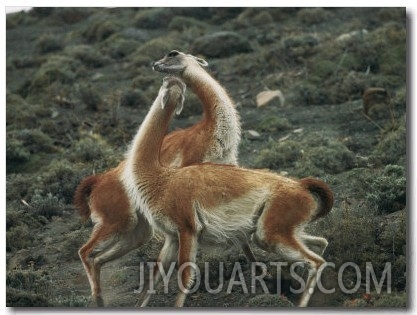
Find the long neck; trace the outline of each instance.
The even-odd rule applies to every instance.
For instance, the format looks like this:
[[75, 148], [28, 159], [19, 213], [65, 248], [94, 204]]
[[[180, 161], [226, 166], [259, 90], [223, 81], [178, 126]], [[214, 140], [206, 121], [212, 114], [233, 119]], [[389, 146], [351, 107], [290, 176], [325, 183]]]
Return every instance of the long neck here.
[[198, 97], [203, 104], [204, 116], [208, 119], [212, 120], [216, 120], [217, 113], [216, 108], [225, 106], [234, 108], [234, 105], [227, 93], [221, 85], [203, 69], [200, 67], [196, 67], [191, 69], [186, 69], [183, 75], [183, 78], [187, 84], [194, 92]]
[[172, 117], [175, 107], [168, 103], [163, 110], [161, 104], [161, 95], [158, 96], [153, 104], [141, 125], [133, 141], [132, 146], [127, 157], [128, 161], [136, 174], [143, 174], [147, 172], [155, 172], [161, 167], [159, 158], [161, 146], [164, 138], [167, 132], [169, 123]]
[[194, 92], [198, 97], [203, 105], [204, 112], [202, 121], [200, 123], [205, 124], [205, 128], [206, 132], [213, 132], [212, 139], [216, 139], [221, 142], [221, 146], [223, 151], [223, 162], [235, 164], [237, 161], [237, 153], [241, 135], [240, 118], [233, 102], [223, 87], [203, 69], [200, 67], [194, 67], [190, 69], [187, 68], [183, 74], [183, 78], [187, 84]]
[[160, 164], [159, 157], [162, 141], [167, 131], [169, 122], [173, 114], [175, 106], [169, 102], [163, 110], [161, 104], [163, 95], [160, 93], [154, 102], [139, 129], [127, 154], [125, 166], [121, 175], [121, 180], [128, 195], [132, 208], [141, 213], [151, 225], [154, 220], [148, 209], [148, 203], [152, 196], [152, 192], [155, 191], [154, 180], [161, 173], [163, 169]]

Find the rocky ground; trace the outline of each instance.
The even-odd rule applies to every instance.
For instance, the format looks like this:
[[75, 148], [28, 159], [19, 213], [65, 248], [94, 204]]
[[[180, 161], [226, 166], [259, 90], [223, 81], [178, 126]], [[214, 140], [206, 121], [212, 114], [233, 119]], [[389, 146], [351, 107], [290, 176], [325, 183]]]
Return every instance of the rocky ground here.
[[[324, 288], [336, 287], [332, 294], [314, 292], [310, 305], [324, 307], [405, 307], [407, 301], [406, 180], [407, 176], [406, 139], [406, 17], [404, 8], [241, 8], [219, 9], [195, 8], [122, 9], [60, 8], [37, 8], [30, 11], [7, 15], [6, 49], [7, 53], [6, 133], [7, 172], [6, 176], [7, 306], [38, 306], [83, 307], [91, 305], [89, 283], [77, 254], [78, 248], [89, 238], [92, 224], [83, 224], [71, 203], [75, 187], [85, 175], [104, 171], [118, 164], [159, 88], [163, 76], [151, 70], [150, 63], [173, 49], [189, 52], [208, 60], [210, 73], [227, 89], [237, 105], [242, 119], [243, 137], [240, 148], [240, 165], [252, 168], [265, 168], [293, 177], [315, 176], [327, 182], [335, 193], [335, 206], [330, 215], [307, 228], [312, 234], [327, 237], [329, 245], [324, 257], [335, 266], [324, 271], [322, 281]], [[286, 269], [280, 278], [272, 267], [265, 282], [269, 295], [259, 285], [255, 293], [245, 293], [245, 285], [232, 278], [235, 262], [239, 263], [250, 292], [250, 269], [240, 250], [232, 249], [227, 253], [198, 253], [198, 267], [204, 271], [204, 261], [214, 266], [207, 279], [213, 289], [219, 284], [218, 263], [224, 262], [224, 287], [218, 295], [209, 294], [203, 285], [187, 299], [186, 306], [196, 307], [293, 306], [300, 296], [289, 291], [298, 284]], [[105, 266], [102, 272], [103, 295], [107, 307], [133, 307], [137, 296], [134, 291], [139, 285], [139, 263], [155, 261], [162, 244], [161, 237]], [[184, 111], [173, 123], [172, 128], [186, 127], [199, 120], [201, 108], [197, 98], [188, 90]], [[150, 303], [152, 307], [172, 306], [178, 290], [174, 276], [165, 295], [161, 283]], [[384, 280], [380, 291], [372, 283], [369, 293], [366, 288], [366, 263], [371, 263], [377, 279], [381, 280], [385, 270], [391, 275], [391, 286]], [[279, 258], [256, 249], [257, 258], [268, 266]], [[361, 96], [367, 88], [379, 88], [383, 95], [374, 94], [369, 102]], [[266, 92], [274, 97], [260, 107], [260, 92]], [[358, 267], [361, 280], [353, 266], [341, 269], [347, 261]], [[342, 270], [342, 285], [338, 282], [338, 274]]]

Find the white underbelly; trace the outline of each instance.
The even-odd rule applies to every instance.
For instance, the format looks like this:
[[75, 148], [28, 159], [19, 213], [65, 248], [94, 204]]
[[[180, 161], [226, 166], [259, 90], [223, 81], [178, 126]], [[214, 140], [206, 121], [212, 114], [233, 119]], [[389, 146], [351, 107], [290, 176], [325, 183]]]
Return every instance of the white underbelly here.
[[244, 241], [249, 238], [252, 233], [256, 230], [257, 220], [257, 210], [261, 208], [266, 201], [266, 190], [254, 190], [243, 196], [225, 204], [212, 209], [202, 209], [197, 203], [196, 207], [197, 219], [201, 226], [201, 230], [199, 238], [199, 243], [204, 246], [222, 246], [239, 245]]

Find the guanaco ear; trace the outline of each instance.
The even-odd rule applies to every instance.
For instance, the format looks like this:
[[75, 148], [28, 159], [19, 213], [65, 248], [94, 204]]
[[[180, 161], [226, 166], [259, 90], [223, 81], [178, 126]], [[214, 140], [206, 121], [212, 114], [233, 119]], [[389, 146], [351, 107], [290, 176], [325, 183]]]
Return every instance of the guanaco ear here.
[[189, 55], [190, 56], [198, 62], [201, 66], [206, 67], [208, 66], [208, 62], [201, 58], [195, 57], [197, 56]]
[[185, 96], [183, 95], [181, 95], [181, 97], [177, 104], [175, 112], [176, 115], [180, 115], [180, 113], [181, 113], [183, 109], [183, 105], [185, 100]]
[[161, 108], [164, 109], [169, 99], [169, 92], [168, 94], [166, 89], [163, 94], [161, 104]]
[[201, 66], [206, 67], [208, 66], [208, 62], [203, 59], [199, 58], [196, 57], [196, 60]]

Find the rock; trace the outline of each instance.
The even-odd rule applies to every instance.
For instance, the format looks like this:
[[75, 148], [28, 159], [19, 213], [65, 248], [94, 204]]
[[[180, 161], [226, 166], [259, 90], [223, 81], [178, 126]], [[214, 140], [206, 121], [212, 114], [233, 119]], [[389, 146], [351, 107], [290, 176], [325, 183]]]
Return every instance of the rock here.
[[252, 140], [258, 140], [261, 136], [257, 131], [253, 130], [247, 130], [245, 133], [245, 134], [247, 138], [247, 139]]
[[280, 105], [283, 106], [285, 105], [285, 99], [283, 93], [279, 90], [275, 90], [271, 91], [264, 91], [259, 93], [256, 97], [256, 99], [257, 107], [261, 107], [266, 105], [272, 101], [273, 99], [278, 98], [280, 102]]
[[289, 139], [291, 135], [289, 134], [287, 135], [282, 137], [278, 139], [278, 142], [283, 142]]
[[103, 78], [104, 76], [105, 75], [99, 72], [97, 73], [95, 73], [91, 78], [92, 81], [97, 81]]
[[200, 37], [196, 39], [192, 45], [191, 50], [193, 54], [201, 54], [207, 57], [218, 58], [223, 57], [227, 57], [235, 54], [242, 53], [247, 53], [253, 51], [253, 50], [248, 40], [244, 37], [234, 32], [222, 31]]
[[336, 40], [338, 42], [344, 42], [349, 40], [353, 38], [360, 38], [365, 35], [369, 33], [368, 32], [366, 29], [361, 29], [363, 30], [353, 31], [352, 32], [343, 34], [337, 37]]

